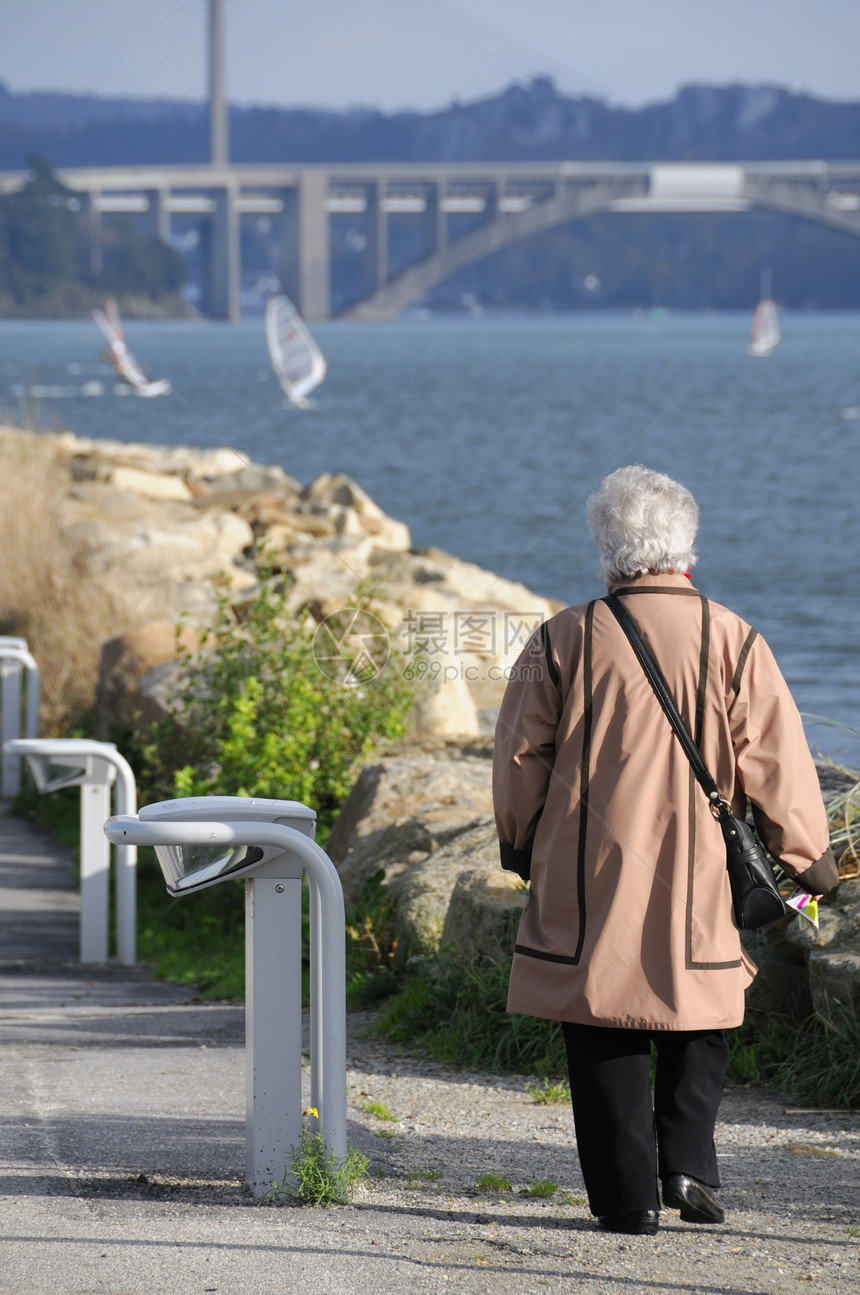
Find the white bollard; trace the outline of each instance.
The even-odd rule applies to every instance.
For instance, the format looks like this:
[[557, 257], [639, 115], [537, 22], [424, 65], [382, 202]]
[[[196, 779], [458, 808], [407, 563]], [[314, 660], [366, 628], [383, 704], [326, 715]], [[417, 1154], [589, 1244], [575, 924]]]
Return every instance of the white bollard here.
[[19, 659], [0, 657], [0, 734], [4, 747], [0, 788], [3, 798], [10, 799], [19, 793], [21, 781], [20, 758], [9, 751], [7, 743], [20, 736], [20, 720], [22, 696], [22, 668]]
[[104, 761], [93, 759], [91, 763], [93, 777], [81, 782], [80, 799], [80, 960], [85, 963], [105, 963], [108, 959], [109, 890], [110, 844], [104, 834], [104, 823], [110, 815], [111, 786], [115, 774]]
[[[3, 748], [17, 759], [26, 757], [39, 792], [46, 793], [68, 786], [80, 786], [80, 959], [86, 963], [104, 963], [109, 957], [109, 890], [110, 844], [104, 835], [104, 823], [111, 813], [111, 791], [117, 813], [134, 813], [136, 809], [136, 785], [132, 769], [113, 744], [87, 739], [49, 739], [27, 738], [6, 742]], [[136, 964], [136, 846], [123, 844], [116, 849], [116, 956], [121, 965], [132, 966]]]
[[317, 1108], [324, 1151], [339, 1166], [345, 1166], [347, 1155], [345, 1005], [345, 919], [341, 883], [331, 860], [312, 838], [316, 815], [301, 804], [236, 797], [199, 797], [147, 806], [136, 816], [115, 816], [104, 827], [111, 842], [154, 846], [170, 893], [177, 895], [239, 877], [246, 881], [246, 1178], [258, 1198], [291, 1175], [292, 1152], [300, 1148], [302, 1135], [301, 878], [307, 875], [311, 908], [311, 1104]]
[[[26, 639], [0, 635], [0, 744], [3, 748], [0, 770], [0, 795], [8, 800], [18, 794], [21, 784], [21, 758], [8, 750], [7, 743], [21, 736], [22, 702], [26, 697], [25, 732], [27, 737], [35, 737], [38, 730], [38, 716], [40, 689], [40, 677], [37, 665], [27, 648]], [[26, 679], [26, 694], [23, 686]]]

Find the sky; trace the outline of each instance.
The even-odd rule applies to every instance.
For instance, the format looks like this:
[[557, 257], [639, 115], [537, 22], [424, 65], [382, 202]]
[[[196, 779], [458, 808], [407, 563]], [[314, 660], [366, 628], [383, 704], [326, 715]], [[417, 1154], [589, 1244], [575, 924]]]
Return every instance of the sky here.
[[[225, 0], [228, 93], [232, 103], [429, 110], [494, 94], [511, 83], [547, 73], [565, 93], [591, 95], [627, 107], [668, 100], [684, 84], [767, 83], [833, 100], [860, 101], [860, 0], [303, 0]], [[139, 98], [203, 99], [207, 83], [207, 0], [0, 0], [0, 80], [10, 91], [51, 90]]]

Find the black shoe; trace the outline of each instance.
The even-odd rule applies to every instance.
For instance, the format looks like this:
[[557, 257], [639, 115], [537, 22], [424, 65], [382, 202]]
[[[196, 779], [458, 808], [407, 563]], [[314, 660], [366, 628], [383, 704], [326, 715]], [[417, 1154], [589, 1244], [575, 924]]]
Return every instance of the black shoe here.
[[657, 1233], [659, 1225], [659, 1213], [655, 1210], [623, 1212], [598, 1217], [598, 1222], [601, 1228], [611, 1232], [640, 1235], [653, 1235]]
[[662, 1198], [664, 1206], [680, 1209], [682, 1221], [707, 1224], [722, 1223], [726, 1213], [706, 1186], [694, 1178], [681, 1174], [672, 1174], [667, 1177], [663, 1184]]

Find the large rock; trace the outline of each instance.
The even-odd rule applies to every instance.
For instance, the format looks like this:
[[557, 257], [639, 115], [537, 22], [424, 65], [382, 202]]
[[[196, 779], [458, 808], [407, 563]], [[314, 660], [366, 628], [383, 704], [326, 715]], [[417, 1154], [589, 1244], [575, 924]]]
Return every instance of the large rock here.
[[[291, 580], [287, 600], [288, 609], [295, 615], [307, 608], [320, 620], [342, 609], [353, 601], [359, 587], [368, 572], [373, 543], [369, 536], [334, 537], [324, 545], [302, 545], [292, 553]], [[278, 565], [284, 566], [283, 558]]]
[[775, 1018], [797, 1023], [808, 1016], [813, 1010], [809, 986], [806, 956], [788, 940], [788, 934], [795, 924], [805, 919], [797, 917], [786, 923], [781, 921], [761, 931], [745, 932], [740, 936], [745, 949], [757, 967], [757, 974], [746, 992], [746, 1006], [748, 1014], [758, 1017], [766, 1025]]
[[105, 479], [117, 491], [139, 494], [147, 498], [165, 500], [170, 499], [188, 503], [193, 498], [191, 487], [179, 476], [161, 474], [130, 467], [115, 467]]
[[454, 744], [408, 749], [379, 761], [362, 772], [330, 834], [326, 848], [338, 868], [348, 905], [358, 900], [367, 881], [381, 870], [385, 897], [384, 938], [396, 944], [400, 956], [431, 955], [449, 943], [466, 962], [485, 957], [501, 960], [511, 955], [513, 934], [526, 896], [520, 879], [502, 871], [492, 810], [490, 748], [486, 741], [474, 744]]
[[188, 502], [148, 499], [136, 493], [118, 492], [108, 484], [87, 481], [78, 485], [63, 506], [60, 524], [69, 541], [87, 550], [92, 568], [124, 590], [134, 589], [139, 622], [167, 615], [175, 619], [190, 611], [204, 617], [214, 604], [214, 582], [223, 579], [236, 594], [254, 585], [256, 577], [246, 555], [255, 543], [250, 524], [233, 512], [216, 509], [201, 511]]
[[[476, 723], [484, 732], [491, 732], [510, 668], [534, 631], [563, 605], [435, 548], [390, 556], [380, 565], [385, 601], [400, 607], [403, 619], [397, 642], [404, 654], [426, 656], [438, 701], [439, 716], [426, 731], [443, 734], [448, 715], [456, 716], [458, 727], [447, 732], [474, 733]], [[466, 700], [467, 693], [474, 709], [474, 718]]]
[[820, 907], [818, 932], [810, 923], [799, 918], [792, 922], [786, 937], [793, 950], [805, 959], [811, 999], [814, 1010], [824, 1016], [832, 1014], [834, 1002], [840, 1004], [860, 1017], [860, 880], [843, 881], [834, 900]]
[[499, 960], [510, 956], [513, 950], [512, 933], [526, 897], [517, 878], [502, 871], [494, 820], [487, 817], [452, 838], [448, 843], [392, 878], [388, 888], [389, 924], [394, 928], [401, 956], [435, 954], [443, 944], [451, 945], [460, 961], [471, 962], [483, 955]]
[[460, 870], [450, 897], [441, 936], [442, 945], [452, 947], [461, 961], [469, 963], [484, 959], [500, 962], [512, 957], [518, 924], [527, 898], [528, 886], [515, 874], [501, 870], [494, 820], [487, 825], [493, 830], [489, 835], [465, 834], [455, 839], [449, 849], [458, 853]]
[[364, 769], [346, 800], [327, 840], [326, 849], [338, 869], [347, 904], [357, 902], [368, 879], [382, 868], [387, 880], [426, 859], [455, 837], [492, 815], [490, 749], [486, 743], [472, 747], [440, 744], [437, 748], [407, 750], [384, 758]]
[[414, 714], [415, 732], [419, 739], [442, 737], [473, 738], [481, 734], [482, 726], [475, 698], [462, 672], [436, 657], [427, 662], [429, 673], [426, 687], [421, 690]]
[[40, 437], [43, 444], [52, 445], [60, 460], [66, 462], [74, 479], [106, 479], [113, 467], [129, 467], [145, 472], [177, 477], [189, 483], [197, 482], [214, 486], [220, 483], [226, 489], [239, 487], [256, 489], [263, 485], [271, 489], [291, 480], [281, 467], [255, 464], [243, 454], [227, 447], [206, 449], [184, 446], [166, 446], [80, 437], [70, 432]]
[[128, 728], [138, 720], [146, 724], [164, 719], [165, 707], [151, 695], [143, 680], [155, 669], [175, 662], [179, 651], [192, 652], [198, 647], [198, 635], [189, 627], [183, 628], [178, 636], [175, 625], [166, 621], [156, 621], [127, 632], [105, 642], [101, 647], [96, 713], [97, 736], [104, 739], [115, 725]]
[[[83, 547], [107, 586], [132, 593], [132, 623], [116, 627], [121, 631], [154, 619], [188, 617], [198, 625], [210, 621], [218, 593], [225, 588], [240, 602], [256, 587], [258, 559], [289, 578], [288, 607], [295, 616], [308, 609], [318, 622], [372, 594], [395, 648], [398, 665], [418, 661], [424, 674], [415, 714], [420, 738], [469, 738], [491, 732], [509, 668], [531, 631], [560, 606], [515, 583], [433, 548], [411, 553], [408, 526], [386, 515], [358, 484], [345, 475], [324, 473], [303, 488], [281, 468], [255, 464], [230, 449], [208, 451], [94, 440], [63, 434], [46, 439], [68, 471], [70, 487], [58, 523], [71, 544]], [[152, 704], [166, 681], [155, 679]]]

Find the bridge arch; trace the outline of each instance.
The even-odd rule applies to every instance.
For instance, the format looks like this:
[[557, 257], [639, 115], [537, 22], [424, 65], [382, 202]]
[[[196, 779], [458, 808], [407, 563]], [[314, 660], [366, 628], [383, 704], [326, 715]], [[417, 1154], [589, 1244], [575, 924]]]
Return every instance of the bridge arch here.
[[[757, 209], [802, 218], [860, 238], [860, 163], [809, 161], [771, 163], [562, 163], [440, 163], [283, 165], [209, 164], [164, 166], [71, 168], [58, 173], [64, 184], [80, 193], [94, 264], [99, 252], [102, 217], [107, 213], [139, 213], [158, 237], [170, 239], [173, 217], [191, 215], [205, 225], [207, 252], [203, 273], [205, 296], [211, 314], [232, 319], [240, 317], [241, 217], [272, 215], [279, 232], [285, 286], [307, 320], [326, 319], [330, 311], [332, 255], [330, 220], [337, 212], [361, 215], [365, 236], [365, 281], [374, 286], [342, 314], [342, 318], [390, 319], [459, 269], [513, 243], [577, 219], [608, 212], [721, 212]], [[388, 215], [396, 212], [418, 214], [429, 234], [427, 255], [388, 278]], [[449, 214], [480, 212], [480, 223], [458, 238], [448, 226]], [[0, 194], [16, 192], [28, 181], [25, 172], [0, 173]]]
[[[666, 192], [665, 177], [654, 177], [662, 169], [657, 167], [623, 179], [608, 179], [556, 191], [551, 197], [515, 214], [497, 215], [419, 261], [412, 263], [382, 286], [341, 313], [340, 318], [382, 321], [394, 318], [452, 274], [498, 250], [577, 219], [612, 212], [669, 213], [767, 211], [811, 221], [860, 238], [860, 192], [835, 188], [824, 176], [777, 178], [765, 167], [744, 173], [740, 167], [730, 166], [723, 169], [742, 177], [734, 192], [698, 193]], [[718, 171], [719, 167], [701, 167], [701, 171]], [[677, 164], [679, 176], [685, 164]]]

